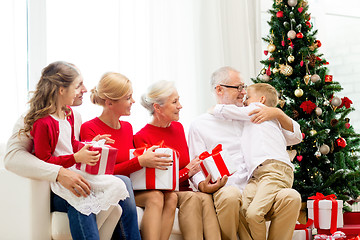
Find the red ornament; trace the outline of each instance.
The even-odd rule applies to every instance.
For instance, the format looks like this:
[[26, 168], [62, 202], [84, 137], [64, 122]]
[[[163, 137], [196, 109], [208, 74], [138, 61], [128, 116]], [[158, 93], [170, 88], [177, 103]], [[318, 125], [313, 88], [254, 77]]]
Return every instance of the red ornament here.
[[299, 13], [301, 13], [303, 11], [303, 7], [299, 7], [301, 8], [298, 8]]
[[347, 143], [346, 145], [346, 140], [344, 138], [340, 137], [336, 140], [336, 143], [339, 148], [343, 148], [346, 147]]
[[322, 44], [321, 44], [320, 40], [316, 40], [315, 42], [316, 42], [318, 47], [321, 47]]
[[342, 102], [340, 106], [338, 107], [340, 108], [344, 106], [346, 107], [346, 109], [350, 108], [353, 103], [349, 98], [345, 97], [340, 99], [342, 100]]
[[298, 157], [297, 155], [297, 159], [300, 163], [302, 161], [303, 157], [304, 156], [299, 155]]
[[282, 40], [281, 45], [284, 46], [285, 46], [285, 42], [286, 41]]
[[302, 139], [306, 138], [305, 137], [305, 133], [302, 133]]
[[311, 28], [311, 23], [308, 21], [306, 21], [306, 24], [308, 28]]
[[349, 124], [351, 123], [345, 123], [345, 127], [348, 129], [349, 129], [351, 125]]
[[308, 113], [306, 114], [311, 114], [312, 111], [317, 107], [315, 103], [314, 103], [309, 100], [304, 102], [300, 105], [300, 108], [302, 108], [304, 112]]
[[283, 11], [279, 11], [276, 13], [276, 17], [281, 18], [283, 17]]
[[333, 80], [333, 76], [331, 75], [325, 75], [325, 82], [332, 82]]
[[304, 61], [302, 60], [300, 63], [301, 68], [304, 64]]
[[264, 54], [267, 55], [268, 55], [268, 51], [266, 50], [264, 50]]
[[303, 38], [303, 34], [300, 32], [296, 34], [296, 37], [299, 38]]

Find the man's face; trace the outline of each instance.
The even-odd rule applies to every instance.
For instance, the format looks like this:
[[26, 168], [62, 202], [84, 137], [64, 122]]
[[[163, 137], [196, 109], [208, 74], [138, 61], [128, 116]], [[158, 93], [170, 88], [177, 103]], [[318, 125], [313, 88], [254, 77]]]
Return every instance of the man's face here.
[[240, 107], [243, 106], [243, 99], [246, 93], [246, 92], [245, 88], [242, 88], [240, 92], [239, 89], [233, 87], [245, 86], [244, 85], [244, 83], [239, 73], [231, 71], [229, 75], [230, 75], [230, 80], [229, 82], [220, 84], [219, 88], [221, 88], [217, 93], [219, 98], [220, 104], [233, 104]]
[[83, 94], [87, 92], [87, 90], [84, 84], [83, 83], [83, 79], [81, 75], [79, 75], [80, 81], [80, 90], [79, 94], [76, 95], [74, 99], [74, 101], [72, 105], [73, 106], [80, 106], [82, 104], [83, 100]]

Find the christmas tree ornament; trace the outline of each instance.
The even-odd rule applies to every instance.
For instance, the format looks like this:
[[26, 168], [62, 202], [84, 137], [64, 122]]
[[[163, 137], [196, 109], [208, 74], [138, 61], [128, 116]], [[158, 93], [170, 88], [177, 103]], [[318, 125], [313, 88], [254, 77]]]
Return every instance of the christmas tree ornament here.
[[284, 22], [283, 23], [284, 27], [287, 29], [291, 28], [290, 27], [290, 23], [286, 21]]
[[276, 13], [276, 17], [281, 18], [284, 16], [283, 13], [283, 11], [279, 11]]
[[263, 74], [267, 73], [266, 72], [266, 69], [264, 68], [263, 68], [260, 73]]
[[325, 129], [325, 133], [328, 134], [330, 133], [330, 129]]
[[303, 158], [303, 156], [299, 155], [298, 154], [297, 159], [300, 163], [301, 162]]
[[267, 74], [263, 74], [260, 76], [260, 80], [262, 80], [263, 82], [267, 82], [271, 79], [270, 78]]
[[281, 4], [283, 0], [276, 0], [276, 5], [280, 5]]
[[321, 154], [326, 155], [330, 152], [330, 147], [328, 145], [324, 144], [320, 147], [319, 151], [320, 149]]
[[290, 32], [289, 30], [287, 34], [288, 38], [292, 39], [292, 40], [296, 38], [296, 32], [294, 30], [290, 30]]
[[293, 68], [289, 65], [287, 64], [285, 65], [281, 64], [280, 67], [280, 73], [286, 76], [290, 76], [293, 72]]
[[343, 97], [345, 98], [341, 98], [341, 102], [342, 101], [340, 106], [339, 106], [340, 108], [344, 106], [347, 108], [345, 109], [349, 109], [353, 103], [348, 97]]
[[317, 131], [313, 129], [311, 130], [309, 131], [311, 132], [309, 132], [311, 136], [313, 136], [317, 134]]
[[295, 7], [297, 4], [297, 0], [288, 0], [288, 5], [291, 7]]
[[295, 91], [294, 94], [295, 96], [299, 98], [300, 97], [302, 97], [304, 93], [302, 89], [298, 87]]
[[340, 148], [345, 148], [347, 144], [345, 139], [341, 137], [339, 137], [336, 141], [337, 146]]
[[290, 57], [289, 55], [287, 59], [288, 61], [289, 62], [291, 63], [294, 62], [295, 58], [293, 55], [290, 55]]
[[278, 102], [279, 106], [282, 108], [283, 108], [286, 102], [286, 100], [284, 99], [279, 99], [279, 102], [278, 100], [279, 104]]
[[314, 155], [315, 155], [315, 157], [319, 158], [321, 156], [321, 152], [319, 151], [320, 150], [316, 151]]
[[331, 103], [327, 100], [326, 99], [323, 103], [324, 106], [329, 106], [330, 104]]
[[305, 135], [306, 137], [305, 133], [302, 133], [302, 139], [305, 139]]
[[303, 0], [301, 3], [302, 8], [303, 7], [306, 7], [308, 4], [307, 0]]
[[311, 79], [311, 82], [315, 83], [319, 81], [321, 79], [319, 75], [317, 74], [313, 74], [315, 75], [312, 75], [310, 79]]
[[316, 59], [317, 59], [315, 55], [316, 54], [310, 54], [307, 58], [309, 62], [309, 64], [308, 62], [309, 66], [313, 67], [314, 68], [316, 63]]
[[345, 128], [349, 129], [351, 125], [351, 124], [347, 122], [346, 124], [345, 122]]
[[302, 61], [301, 59], [300, 66], [303, 67], [304, 63], [303, 59]]
[[301, 13], [302, 13], [303, 9], [303, 7], [299, 7], [301, 8], [298, 8], [298, 12]]
[[267, 48], [268, 52], [272, 53], [273, 52], [276, 50], [276, 46], [272, 43], [274, 42], [270, 42], [270, 43]]
[[339, 97], [335, 97], [331, 100], [331, 104], [335, 107], [339, 107], [340, 106], [342, 102], [340, 98]]
[[320, 107], [316, 107], [315, 112], [317, 116], [320, 116], [322, 113], [323, 112], [321, 108]]
[[300, 32], [296, 34], [296, 37], [300, 39], [303, 38], [303, 34]]
[[300, 24], [298, 24], [295, 29], [299, 32], [301, 32], [302, 25]]
[[309, 21], [305, 21], [307, 22], [305, 23], [308, 28], [311, 28], [311, 23]]
[[333, 76], [331, 75], [325, 75], [325, 82], [332, 82], [333, 78]]
[[305, 101], [300, 105], [300, 109], [301, 107], [303, 111], [308, 114], [312, 114], [310, 113], [317, 107], [315, 103], [314, 103], [309, 100]]
[[295, 19], [295, 16], [293, 12], [291, 11], [289, 14], [289, 18], [291, 19]]
[[304, 81], [307, 86], [310, 80], [311, 76], [312, 75], [307, 74], [304, 76]]
[[279, 72], [279, 69], [277, 68], [273, 68], [272, 70], [273, 74], [275, 74]]
[[295, 119], [299, 117], [300, 115], [298, 111], [297, 110], [293, 110], [293, 118]]
[[336, 119], [331, 119], [330, 121], [330, 125], [333, 127], [335, 127], [338, 123], [339, 121]]

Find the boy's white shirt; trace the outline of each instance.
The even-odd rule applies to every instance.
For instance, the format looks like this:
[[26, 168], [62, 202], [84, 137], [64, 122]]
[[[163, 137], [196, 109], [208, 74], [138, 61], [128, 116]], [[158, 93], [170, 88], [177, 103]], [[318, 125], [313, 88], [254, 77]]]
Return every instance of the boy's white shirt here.
[[300, 134], [294, 138], [285, 138], [285, 134], [301, 133], [299, 124], [293, 121], [293, 132], [282, 129], [280, 123], [276, 120], [266, 121], [260, 124], [255, 124], [251, 122], [249, 114], [251, 111], [265, 105], [258, 102], [256, 103], [252, 103], [245, 107], [238, 107], [235, 105], [231, 105], [217, 104], [213, 110], [214, 116], [225, 119], [238, 120], [243, 122], [243, 128], [241, 136], [239, 140], [241, 144], [241, 150], [244, 156], [244, 160], [248, 174], [249, 179], [256, 167], [268, 159], [274, 159], [286, 163], [294, 169], [294, 167], [290, 160], [289, 156], [286, 150], [286, 146], [294, 145], [300, 143], [302, 139]]

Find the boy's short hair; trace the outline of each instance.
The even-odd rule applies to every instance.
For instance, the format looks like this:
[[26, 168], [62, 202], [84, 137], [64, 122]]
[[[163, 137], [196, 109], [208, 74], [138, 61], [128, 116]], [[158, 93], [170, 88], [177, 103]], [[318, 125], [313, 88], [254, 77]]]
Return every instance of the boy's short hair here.
[[276, 107], [278, 103], [278, 93], [276, 89], [271, 85], [266, 83], [257, 83], [249, 86], [248, 89], [250, 88], [254, 89], [256, 93], [260, 94], [266, 97], [265, 105], [271, 107]]

